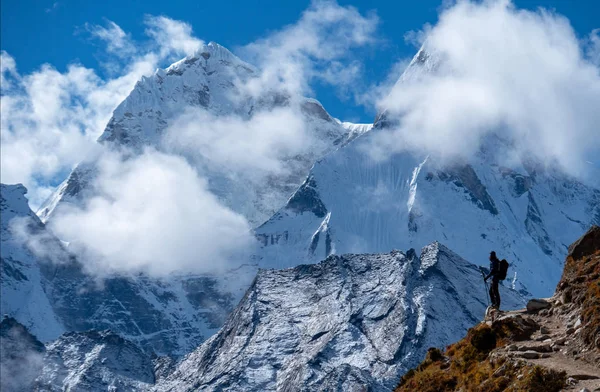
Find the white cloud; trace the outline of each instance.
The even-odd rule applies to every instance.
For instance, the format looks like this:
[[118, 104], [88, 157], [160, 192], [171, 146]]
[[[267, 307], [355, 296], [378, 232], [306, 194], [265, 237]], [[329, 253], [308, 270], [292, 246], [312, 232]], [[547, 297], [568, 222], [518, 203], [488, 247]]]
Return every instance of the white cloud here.
[[587, 47], [586, 53], [588, 57], [596, 66], [600, 67], [600, 27], [599, 29], [595, 29], [590, 33], [588, 37]]
[[182, 158], [148, 150], [139, 157], [127, 158], [115, 153], [106, 153], [100, 161], [100, 170], [94, 185], [97, 190], [94, 196], [88, 199], [83, 207], [65, 206], [50, 222], [50, 229], [60, 237], [70, 241], [69, 249], [83, 256], [86, 270], [97, 275], [116, 273], [142, 272], [155, 276], [166, 275], [175, 271], [206, 272], [217, 272], [231, 266], [239, 252], [248, 250], [253, 242], [248, 223], [241, 216], [222, 206], [212, 193], [208, 192], [206, 181]]
[[0, 85], [4, 91], [5, 90], [9, 89], [13, 86], [10, 80], [5, 78], [5, 73], [13, 78], [18, 76], [16, 69], [16, 63], [13, 57], [6, 52], [2, 50], [0, 53]]
[[436, 72], [424, 72], [420, 77], [407, 80], [395, 86], [390, 95], [380, 102], [381, 106], [400, 118], [400, 125], [391, 131], [382, 133], [376, 143], [377, 150], [391, 152], [404, 149], [419, 149], [445, 156], [468, 156], [477, 150], [484, 135], [494, 132], [514, 141], [520, 152], [534, 155], [548, 163], [557, 162], [574, 174], [580, 174], [585, 169], [584, 160], [600, 149], [597, 125], [600, 121], [600, 73], [598, 68], [584, 57], [584, 51], [567, 19], [542, 9], [535, 12], [517, 9], [508, 1], [482, 2], [463, 1], [442, 12], [438, 23], [427, 32], [426, 50], [439, 60]]
[[201, 163], [196, 161], [197, 166], [207, 166], [209, 170], [218, 168], [241, 176], [256, 177], [272, 174], [281, 174], [288, 170], [283, 159], [308, 152], [316, 141], [308, 131], [302, 115], [295, 105], [262, 111], [247, 119], [232, 115], [227, 117], [213, 115], [203, 110], [191, 109], [175, 120], [166, 133], [165, 143], [169, 149], [193, 158], [202, 159]]
[[248, 86], [251, 94], [257, 96], [266, 88], [283, 89], [292, 94], [311, 95], [311, 82], [317, 79], [335, 86], [347, 87], [361, 74], [358, 70], [360, 62], [354, 57], [351, 49], [375, 43], [378, 20], [376, 14], [362, 15], [356, 8], [349, 6], [343, 7], [332, 1], [313, 1], [308, 9], [304, 11], [298, 22], [270, 35], [263, 39], [248, 45], [242, 50], [243, 54], [255, 62], [261, 72], [261, 76]]
[[192, 36], [192, 27], [187, 23], [171, 19], [164, 16], [146, 16], [145, 23], [148, 27], [146, 30], [146, 34], [155, 40], [160, 48], [160, 55], [164, 57], [171, 55], [179, 56], [192, 54], [200, 48], [204, 44], [203, 41]]
[[106, 42], [106, 51], [109, 53], [114, 54], [120, 57], [129, 56], [137, 51], [129, 35], [125, 33], [119, 25], [112, 21], [107, 21], [107, 26], [105, 26], [86, 24], [85, 26], [92, 36]]

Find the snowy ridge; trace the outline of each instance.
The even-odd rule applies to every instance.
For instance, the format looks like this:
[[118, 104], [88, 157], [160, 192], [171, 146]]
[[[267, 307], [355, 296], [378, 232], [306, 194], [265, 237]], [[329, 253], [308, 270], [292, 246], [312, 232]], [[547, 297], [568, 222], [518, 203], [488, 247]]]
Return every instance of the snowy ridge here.
[[[221, 330], [180, 363], [175, 372], [157, 386], [158, 391], [227, 390], [278, 390], [282, 391], [327, 390], [354, 390], [367, 387], [371, 390], [387, 390], [396, 384], [401, 374], [419, 361], [429, 346], [442, 347], [465, 333], [467, 329], [483, 317], [487, 296], [479, 270], [437, 242], [423, 249], [420, 259], [412, 249], [406, 253], [396, 251], [386, 254], [332, 256], [319, 264], [305, 265], [283, 270], [261, 270], [244, 298]], [[502, 287], [502, 294], [507, 308], [522, 305], [522, 299], [515, 291]]]
[[348, 122], [342, 122], [336, 119], [348, 132], [348, 133], [345, 139], [344, 144], [348, 143], [371, 130], [373, 127], [373, 123], [365, 124], [366, 123], [361, 124]]

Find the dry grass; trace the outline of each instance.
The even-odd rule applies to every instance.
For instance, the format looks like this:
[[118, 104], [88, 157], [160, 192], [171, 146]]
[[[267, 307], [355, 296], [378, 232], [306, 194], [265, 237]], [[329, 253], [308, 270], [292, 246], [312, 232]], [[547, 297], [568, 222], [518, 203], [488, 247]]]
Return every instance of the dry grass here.
[[444, 353], [436, 349], [430, 349], [425, 360], [415, 369], [408, 372], [401, 381], [395, 392], [407, 392], [411, 391], [430, 392], [472, 391], [483, 392], [514, 392], [543, 390], [550, 392], [559, 392], [564, 385], [567, 375], [544, 368], [529, 365], [522, 361], [511, 362], [501, 359], [490, 361], [489, 355], [491, 351], [512, 341], [510, 336], [523, 337], [523, 324], [509, 321], [494, 324], [493, 328], [483, 324], [470, 329], [464, 339], [448, 347]]

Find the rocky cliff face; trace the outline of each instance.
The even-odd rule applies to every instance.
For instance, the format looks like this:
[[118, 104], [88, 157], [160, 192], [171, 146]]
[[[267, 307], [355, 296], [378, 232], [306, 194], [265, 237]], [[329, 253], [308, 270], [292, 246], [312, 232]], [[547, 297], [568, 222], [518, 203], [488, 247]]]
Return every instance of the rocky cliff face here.
[[[261, 270], [246, 295], [220, 331], [182, 361], [171, 375], [157, 386], [157, 390], [275, 390], [288, 391], [311, 390], [388, 390], [408, 368], [413, 365], [429, 346], [442, 346], [464, 333], [468, 325], [482, 318], [486, 305], [485, 287], [478, 269], [437, 242], [424, 248], [419, 258], [412, 250], [406, 253], [396, 251], [386, 254], [332, 256], [318, 264], [300, 266], [284, 270]], [[522, 301], [516, 292], [503, 287], [502, 292], [507, 306], [518, 306]]]

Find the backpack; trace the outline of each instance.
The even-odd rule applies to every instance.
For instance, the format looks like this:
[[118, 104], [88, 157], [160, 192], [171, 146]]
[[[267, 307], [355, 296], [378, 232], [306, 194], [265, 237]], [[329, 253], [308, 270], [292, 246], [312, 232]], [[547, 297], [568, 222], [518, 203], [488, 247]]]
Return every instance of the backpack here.
[[502, 280], [506, 279], [507, 275], [508, 267], [509, 269], [509, 264], [506, 259], [502, 259], [499, 263], [498, 279], [501, 280]]

